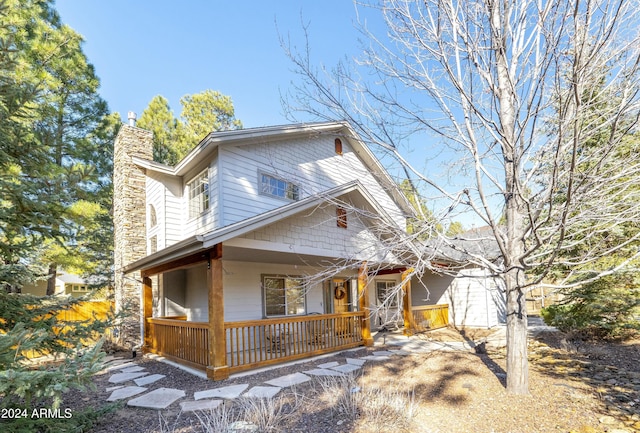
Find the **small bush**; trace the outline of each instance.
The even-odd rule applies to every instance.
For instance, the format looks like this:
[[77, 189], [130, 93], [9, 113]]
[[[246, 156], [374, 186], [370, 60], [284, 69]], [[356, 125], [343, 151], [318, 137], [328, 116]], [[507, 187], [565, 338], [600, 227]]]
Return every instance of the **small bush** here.
[[562, 331], [575, 334], [586, 339], [623, 339], [636, 335], [640, 330], [640, 279], [636, 274], [627, 273], [608, 276], [581, 286], [565, 293], [566, 298], [562, 304], [550, 306], [542, 309], [541, 314], [546, 324], [556, 327]]

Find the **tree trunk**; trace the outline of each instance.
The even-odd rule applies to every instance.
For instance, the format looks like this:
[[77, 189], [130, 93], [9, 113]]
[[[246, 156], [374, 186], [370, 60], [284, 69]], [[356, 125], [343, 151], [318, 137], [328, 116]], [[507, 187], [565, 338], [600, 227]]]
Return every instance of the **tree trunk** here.
[[55, 289], [57, 273], [57, 264], [52, 262], [49, 266], [48, 272], [48, 276], [46, 293], [47, 297], [55, 294]]
[[524, 395], [529, 393], [528, 384], [527, 328], [526, 300], [525, 293], [519, 286], [518, 281], [520, 270], [514, 269], [506, 276], [507, 292], [507, 321], [506, 336], [507, 358], [506, 362], [507, 376], [507, 391], [511, 394], [517, 394]]

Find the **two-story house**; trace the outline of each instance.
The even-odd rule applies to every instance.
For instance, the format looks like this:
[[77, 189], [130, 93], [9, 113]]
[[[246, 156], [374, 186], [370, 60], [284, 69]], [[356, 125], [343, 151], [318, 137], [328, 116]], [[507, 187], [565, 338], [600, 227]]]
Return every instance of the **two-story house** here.
[[211, 133], [174, 167], [152, 161], [152, 134], [130, 124], [122, 126], [114, 147], [114, 209], [117, 308], [131, 312], [130, 333], [141, 323], [145, 349], [205, 370], [212, 379], [226, 378], [230, 373], [259, 366], [372, 343], [370, 327], [403, 317], [396, 312], [404, 303], [393, 289], [405, 282], [405, 298], [409, 296], [406, 258], [415, 253], [409, 245], [396, 242], [405, 231], [406, 220], [414, 211], [392, 178], [347, 123], [333, 122], [255, 128]]

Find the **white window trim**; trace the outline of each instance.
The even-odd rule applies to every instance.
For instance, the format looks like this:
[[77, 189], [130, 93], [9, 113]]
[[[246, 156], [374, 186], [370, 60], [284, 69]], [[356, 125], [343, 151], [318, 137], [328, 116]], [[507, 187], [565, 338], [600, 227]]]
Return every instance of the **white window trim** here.
[[287, 317], [291, 317], [305, 315], [307, 310], [306, 290], [304, 290], [303, 297], [303, 311], [300, 313], [291, 314], [287, 314], [287, 306], [286, 287], [285, 283], [285, 303], [284, 308], [285, 314], [269, 315], [267, 312], [267, 307], [266, 290], [265, 279], [270, 278], [272, 279], [295, 280], [299, 281], [302, 286], [303, 284], [303, 278], [300, 276], [295, 276], [272, 274], [262, 274], [261, 277], [262, 294], [263, 312], [263, 316], [266, 318]]
[[[380, 300], [380, 293], [378, 289], [378, 283], [385, 283], [385, 292], [388, 292], [390, 288], [392, 289], [398, 285], [398, 282], [391, 280], [375, 280], [376, 299], [377, 305], [382, 305], [384, 299]], [[394, 297], [396, 297], [391, 305], [386, 305], [390, 308], [395, 308], [399, 306], [399, 293], [395, 293]]]
[[[187, 207], [188, 219], [191, 220], [199, 217], [210, 209], [211, 205], [210, 185], [209, 172], [209, 168], [207, 167], [189, 180], [186, 184]], [[192, 197], [192, 187], [193, 183], [201, 181], [204, 189]], [[192, 209], [196, 207], [192, 205], [192, 200], [196, 201], [196, 197], [198, 201], [197, 212], [192, 213]], [[206, 201], [202, 198], [205, 194], [206, 191]], [[202, 182], [203, 178], [202, 177], [206, 178], [206, 182]]]
[[[265, 196], [275, 198], [282, 200], [291, 201], [296, 201], [300, 200], [300, 187], [297, 183], [289, 181], [279, 176], [260, 170], [258, 172], [258, 190], [259, 194]], [[273, 194], [265, 190], [263, 186], [263, 176], [267, 176], [272, 179], [286, 183], [285, 196], [282, 196], [277, 194]], [[289, 188], [295, 189], [296, 197], [292, 198], [286, 196], [286, 192], [290, 189]]]

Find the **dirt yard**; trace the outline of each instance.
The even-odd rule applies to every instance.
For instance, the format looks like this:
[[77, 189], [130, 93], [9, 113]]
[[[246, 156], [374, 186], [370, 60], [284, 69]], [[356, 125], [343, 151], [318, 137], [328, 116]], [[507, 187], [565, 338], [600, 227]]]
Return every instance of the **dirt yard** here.
[[[436, 352], [392, 357], [389, 361], [367, 363], [358, 375], [345, 381], [316, 378], [293, 389], [284, 389], [272, 408], [262, 409], [269, 412], [268, 431], [315, 433], [336, 432], [417, 432], [432, 433], [475, 432], [498, 433], [541, 432], [640, 432], [640, 340], [619, 344], [568, 342], [560, 332], [543, 333], [530, 341], [530, 396], [510, 396], [505, 391], [505, 354], [503, 350], [490, 350], [485, 355], [466, 352]], [[235, 425], [237, 430], [224, 430], [219, 419], [208, 422], [209, 431], [203, 429], [196, 413], [179, 414], [178, 404], [160, 414], [165, 421], [163, 430], [157, 411], [121, 407], [104, 418], [92, 431], [99, 433], [110, 433], [230, 431], [248, 432], [257, 421]], [[191, 398], [194, 392], [212, 388], [214, 384], [163, 363], [144, 358], [135, 359], [150, 372], [167, 375], [170, 380], [158, 386], [184, 389]], [[250, 376], [218, 382], [215, 386], [243, 383], [257, 384], [288, 373], [312, 369], [318, 362], [330, 362], [332, 357], [318, 361], [275, 369]], [[108, 375], [96, 376], [97, 392], [69, 395], [64, 406], [76, 409], [88, 405], [102, 404], [110, 394], [106, 392]], [[464, 336], [451, 328], [418, 337], [445, 341], [482, 338], [485, 331], [467, 331]], [[226, 403], [225, 415], [231, 420], [240, 420], [234, 411], [241, 402]], [[383, 348], [359, 349], [358, 355]], [[332, 358], [344, 361], [344, 354]]]

